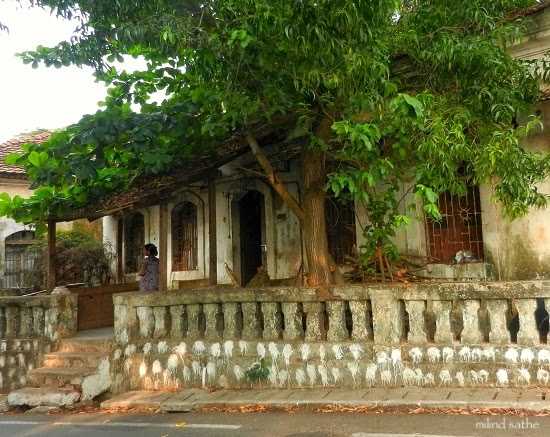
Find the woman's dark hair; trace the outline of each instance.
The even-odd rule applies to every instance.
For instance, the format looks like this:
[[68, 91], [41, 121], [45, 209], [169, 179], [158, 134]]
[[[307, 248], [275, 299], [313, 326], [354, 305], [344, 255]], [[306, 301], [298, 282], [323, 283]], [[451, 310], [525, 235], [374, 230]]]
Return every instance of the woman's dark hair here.
[[150, 243], [146, 244], [145, 244], [144, 248], [148, 251], [149, 251], [149, 254], [153, 256], [157, 256], [158, 255], [158, 251], [155, 245]]

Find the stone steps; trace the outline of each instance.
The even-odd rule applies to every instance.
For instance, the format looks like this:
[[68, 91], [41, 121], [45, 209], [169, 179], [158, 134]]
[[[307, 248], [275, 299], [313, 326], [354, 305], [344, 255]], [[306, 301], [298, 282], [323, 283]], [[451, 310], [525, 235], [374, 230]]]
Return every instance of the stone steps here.
[[59, 407], [93, 399], [109, 390], [110, 386], [110, 369], [109, 356], [113, 343], [113, 339], [74, 338], [60, 340], [58, 351], [45, 354], [43, 358], [43, 367], [27, 370], [27, 387], [11, 392], [8, 396], [8, 402], [10, 406], [50, 406]]
[[59, 388], [55, 389], [49, 388], [43, 388], [28, 387], [11, 392], [7, 397], [10, 406], [27, 406], [31, 407], [44, 406], [53, 406], [55, 407], [74, 404], [80, 400], [80, 392], [69, 388]]
[[91, 367], [77, 367], [73, 368], [69, 367], [42, 367], [27, 371], [27, 386], [54, 388], [71, 387], [80, 388], [86, 377], [93, 375], [97, 372], [97, 368]]
[[104, 339], [82, 338], [68, 338], [61, 341], [59, 345], [58, 352], [93, 352], [109, 354], [113, 347], [114, 343], [114, 339]]
[[107, 356], [107, 354], [96, 352], [55, 352], [44, 355], [43, 364], [44, 367], [70, 367], [74, 368], [93, 367], [97, 367], [103, 358]]

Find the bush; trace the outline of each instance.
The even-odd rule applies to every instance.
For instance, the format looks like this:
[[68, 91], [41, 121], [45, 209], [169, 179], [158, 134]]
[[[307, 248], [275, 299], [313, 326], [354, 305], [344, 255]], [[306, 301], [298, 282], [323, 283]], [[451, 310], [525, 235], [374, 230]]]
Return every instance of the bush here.
[[[110, 246], [97, 242], [92, 232], [85, 229], [76, 229], [68, 231], [59, 231], [56, 235], [56, 253], [55, 257], [56, 267], [56, 285], [64, 285], [82, 283], [86, 286], [97, 286], [110, 283], [112, 278], [111, 264], [115, 256]], [[39, 242], [27, 249], [38, 253], [31, 272], [30, 277], [26, 278], [35, 290], [46, 289], [47, 263], [47, 242], [45, 238], [41, 238]]]

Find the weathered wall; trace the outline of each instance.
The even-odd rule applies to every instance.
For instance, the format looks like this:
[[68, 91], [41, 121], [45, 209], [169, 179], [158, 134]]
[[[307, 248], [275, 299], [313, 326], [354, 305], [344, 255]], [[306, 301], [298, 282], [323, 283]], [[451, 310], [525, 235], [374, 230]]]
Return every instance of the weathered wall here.
[[26, 340], [0, 340], [0, 393], [8, 393], [19, 388], [25, 387], [27, 382], [27, 371], [41, 366], [42, 358], [44, 354], [49, 353], [52, 349], [53, 344], [47, 341], [33, 340], [24, 339]]
[[[16, 222], [12, 219], [4, 217], [0, 217], [0, 288], [4, 287], [3, 280], [5, 268], [5, 238], [14, 233], [26, 230], [32, 230], [29, 226]], [[28, 190], [29, 182], [16, 179], [0, 179], [0, 191], [7, 193], [12, 197], [16, 195], [26, 198], [32, 195], [32, 191]], [[60, 223], [58, 229], [63, 230], [70, 229], [72, 225], [69, 223]]]
[[[272, 279], [277, 280], [288, 278], [296, 278], [300, 270], [302, 255], [300, 225], [298, 219], [271, 189], [264, 183], [255, 178], [243, 176], [240, 172], [236, 175], [233, 168], [224, 168], [224, 174], [217, 182], [216, 200], [217, 224], [217, 278], [219, 284], [230, 284], [230, 278], [226, 275], [225, 263], [240, 277], [240, 238], [238, 222], [238, 200], [250, 190], [256, 190], [264, 196], [264, 243], [267, 249], [264, 261], [264, 267]], [[208, 228], [209, 216], [207, 182], [201, 182], [178, 194], [168, 206], [169, 217], [168, 226], [168, 283], [170, 288], [179, 281], [185, 281], [205, 279], [209, 277], [209, 264]], [[171, 223], [171, 211], [180, 201], [188, 201], [197, 205], [198, 245], [198, 269], [189, 271], [176, 271], [172, 270]], [[144, 215], [145, 235], [145, 243], [152, 243], [159, 246], [159, 210], [158, 205], [138, 210]], [[289, 190], [296, 198], [300, 197], [298, 181], [298, 164], [295, 160], [286, 170], [279, 173], [280, 177], [288, 184]], [[116, 246], [117, 222], [111, 217], [104, 217], [103, 222], [104, 241]], [[140, 280], [136, 273], [129, 273], [124, 275], [126, 281]]]
[[40, 366], [43, 354], [55, 349], [58, 341], [62, 338], [72, 337], [76, 333], [77, 305], [77, 295], [61, 294], [57, 295], [23, 297], [0, 297], [0, 393], [5, 393], [26, 385], [26, 371]]
[[[252, 386], [288, 387], [329, 386], [356, 387], [385, 386], [481, 386], [524, 387], [534, 385], [548, 385], [550, 381], [550, 347], [546, 344], [548, 331], [538, 329], [550, 303], [550, 282], [501, 282], [497, 283], [411, 284], [404, 286], [352, 286], [331, 288], [337, 300], [318, 301], [319, 290], [312, 288], [278, 287], [271, 289], [232, 289], [209, 288], [161, 293], [129, 293], [115, 296], [115, 334], [117, 345], [111, 357], [113, 392], [120, 392], [135, 388], [230, 387], [242, 387], [250, 385], [242, 380], [247, 371], [262, 360], [269, 370], [265, 381], [253, 381]], [[519, 318], [519, 332], [511, 322], [513, 307]]]

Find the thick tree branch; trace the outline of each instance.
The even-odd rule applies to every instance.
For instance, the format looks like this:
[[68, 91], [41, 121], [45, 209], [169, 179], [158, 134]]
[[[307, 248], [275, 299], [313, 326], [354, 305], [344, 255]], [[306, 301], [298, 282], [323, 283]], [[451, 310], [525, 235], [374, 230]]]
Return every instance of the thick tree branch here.
[[280, 178], [276, 174], [271, 164], [268, 159], [262, 151], [254, 136], [250, 132], [246, 132], [245, 137], [254, 155], [265, 172], [267, 178], [271, 185], [285, 203], [294, 213], [302, 223], [305, 219], [305, 213], [296, 200], [288, 190], [285, 184], [281, 182]]

